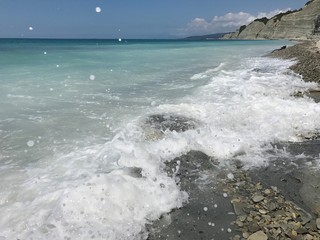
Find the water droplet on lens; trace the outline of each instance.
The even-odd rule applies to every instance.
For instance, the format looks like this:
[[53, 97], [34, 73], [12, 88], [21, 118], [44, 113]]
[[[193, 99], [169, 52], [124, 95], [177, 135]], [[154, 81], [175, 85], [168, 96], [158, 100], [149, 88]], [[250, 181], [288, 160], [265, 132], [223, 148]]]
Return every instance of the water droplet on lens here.
[[27, 143], [28, 147], [33, 147], [35, 143], [33, 142], [35, 141], [29, 140]]
[[95, 81], [95, 75], [91, 75], [90, 74], [89, 79], [93, 81], [94, 79]]

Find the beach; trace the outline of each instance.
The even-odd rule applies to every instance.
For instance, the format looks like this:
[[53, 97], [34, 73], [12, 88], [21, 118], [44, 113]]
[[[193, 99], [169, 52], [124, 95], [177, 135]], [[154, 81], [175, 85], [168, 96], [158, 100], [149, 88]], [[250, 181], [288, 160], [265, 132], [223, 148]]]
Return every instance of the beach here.
[[[167, 163], [168, 174], [172, 174], [172, 170], [179, 164], [179, 169], [175, 174], [178, 183], [189, 195], [189, 202], [184, 206], [171, 212], [147, 227], [150, 231], [149, 240], [158, 239], [215, 239], [223, 240], [230, 239], [235, 240], [246, 239], [255, 240], [278, 239], [316, 240], [320, 238], [320, 180], [319, 161], [320, 147], [319, 132], [305, 136], [301, 142], [279, 142], [274, 144], [274, 148], [269, 152], [271, 161], [267, 162], [262, 166], [248, 168], [235, 158], [229, 159], [228, 164], [221, 164], [217, 160], [202, 153], [193, 151], [179, 158]], [[320, 56], [319, 41], [311, 40], [300, 43], [293, 46], [275, 50], [266, 56], [284, 59], [293, 59], [297, 62], [289, 68], [301, 76], [305, 81], [320, 82]], [[307, 96], [318, 102], [320, 101], [318, 88], [296, 93], [296, 98]], [[202, 175], [211, 176], [211, 179], [201, 179]], [[279, 154], [278, 150], [285, 149], [284, 153]]]

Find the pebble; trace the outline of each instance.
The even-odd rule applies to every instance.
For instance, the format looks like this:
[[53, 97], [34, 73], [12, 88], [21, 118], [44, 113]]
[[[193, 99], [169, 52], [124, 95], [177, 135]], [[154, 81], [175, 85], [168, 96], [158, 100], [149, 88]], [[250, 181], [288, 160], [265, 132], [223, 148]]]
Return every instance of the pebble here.
[[260, 195], [254, 195], [252, 199], [253, 202], [257, 203], [262, 201], [263, 199], [264, 201], [264, 196]]
[[245, 232], [241, 235], [246, 239], [250, 236], [248, 232]]
[[263, 209], [259, 209], [259, 212], [262, 214], [266, 214], [267, 212], [267, 211]]
[[262, 231], [258, 231], [248, 237], [248, 240], [267, 240], [268, 238], [268, 236]]
[[242, 222], [238, 220], [237, 219], [236, 223], [239, 227], [243, 227], [244, 226], [243, 222]]
[[263, 192], [267, 195], [271, 194], [271, 190], [269, 189], [267, 189]]
[[313, 240], [314, 239], [312, 235], [308, 234], [307, 234], [304, 239], [307, 240]]

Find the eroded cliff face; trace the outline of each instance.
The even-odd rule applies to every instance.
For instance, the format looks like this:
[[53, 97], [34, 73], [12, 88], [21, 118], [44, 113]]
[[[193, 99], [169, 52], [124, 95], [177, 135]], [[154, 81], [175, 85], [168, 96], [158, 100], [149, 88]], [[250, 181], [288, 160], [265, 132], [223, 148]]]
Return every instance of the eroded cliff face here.
[[313, 0], [308, 2], [307, 2], [303, 9], [281, 13], [275, 16], [270, 19], [257, 19], [249, 24], [245, 27], [243, 26], [236, 32], [227, 34], [222, 37], [225, 39], [292, 39], [306, 39], [315, 37], [320, 35], [320, 0]]

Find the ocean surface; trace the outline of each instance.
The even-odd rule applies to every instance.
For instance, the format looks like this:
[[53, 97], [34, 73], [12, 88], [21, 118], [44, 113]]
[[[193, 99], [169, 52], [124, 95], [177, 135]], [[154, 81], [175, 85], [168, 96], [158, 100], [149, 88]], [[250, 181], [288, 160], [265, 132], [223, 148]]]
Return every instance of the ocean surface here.
[[[320, 106], [308, 97], [293, 97], [296, 92], [318, 87], [313, 83], [307, 83], [287, 68], [294, 62], [263, 57], [270, 51], [283, 45], [293, 43], [282, 41], [189, 41], [167, 40], [54, 40], [22, 40], [0, 39], [0, 239], [112, 239], [142, 239], [146, 237], [145, 224], [186, 203], [188, 197], [164, 171], [164, 163], [191, 150], [199, 150], [226, 164], [235, 157], [249, 167], [268, 163], [268, 152], [276, 142], [301, 141], [304, 136], [320, 130]], [[159, 127], [149, 116], [158, 116], [154, 119], [166, 119], [170, 122], [179, 121], [192, 123], [192, 127], [180, 131]]]

